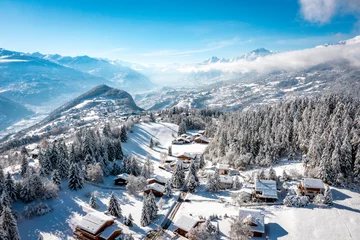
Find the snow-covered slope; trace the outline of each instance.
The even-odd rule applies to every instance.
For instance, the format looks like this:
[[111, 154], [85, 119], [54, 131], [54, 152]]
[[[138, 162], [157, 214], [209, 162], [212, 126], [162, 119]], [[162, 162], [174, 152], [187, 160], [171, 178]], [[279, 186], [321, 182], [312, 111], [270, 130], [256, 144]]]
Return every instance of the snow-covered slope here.
[[22, 118], [28, 117], [33, 114], [33, 112], [22, 105], [11, 100], [0, 95], [0, 130], [8, 126], [14, 122], [19, 120]]

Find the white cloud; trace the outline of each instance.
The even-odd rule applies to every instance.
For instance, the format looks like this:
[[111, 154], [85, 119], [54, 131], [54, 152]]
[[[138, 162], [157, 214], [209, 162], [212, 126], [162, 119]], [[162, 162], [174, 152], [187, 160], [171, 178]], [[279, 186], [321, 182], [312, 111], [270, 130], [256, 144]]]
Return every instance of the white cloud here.
[[191, 72], [218, 70], [226, 72], [242, 72], [257, 71], [261, 73], [264, 73], [272, 71], [286, 71], [299, 70], [314, 66], [325, 62], [340, 59], [344, 59], [349, 61], [356, 66], [360, 66], [360, 43], [353, 43], [355, 44], [343, 45], [337, 45], [326, 47], [314, 48], [296, 51], [287, 52], [271, 55], [251, 61], [241, 60], [230, 63], [217, 63], [206, 65], [191, 66], [180, 68], [177, 71], [190, 73]]
[[321, 24], [329, 23], [335, 15], [344, 14], [353, 14], [358, 17], [360, 13], [360, 0], [299, 0], [301, 7], [301, 12], [305, 20], [316, 23]]

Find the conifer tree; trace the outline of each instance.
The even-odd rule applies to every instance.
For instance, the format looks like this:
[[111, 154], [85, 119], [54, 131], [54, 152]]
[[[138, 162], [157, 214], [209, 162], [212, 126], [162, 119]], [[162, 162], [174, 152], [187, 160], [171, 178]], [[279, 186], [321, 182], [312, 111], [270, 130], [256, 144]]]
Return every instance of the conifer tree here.
[[55, 169], [52, 173], [52, 177], [51, 178], [52, 182], [58, 186], [62, 185], [61, 184], [61, 180], [59, 170]]
[[168, 156], [172, 156], [172, 147], [171, 144], [168, 148]]
[[62, 159], [58, 162], [59, 166], [58, 165], [59, 174], [61, 179], [65, 179], [68, 178], [69, 174], [69, 169], [70, 167], [69, 162], [67, 158], [64, 158]]
[[27, 159], [26, 156], [24, 156], [22, 157], [21, 170], [21, 176], [24, 177], [27, 171], [27, 169], [29, 164]]
[[115, 176], [121, 173], [121, 169], [118, 163], [115, 161], [112, 167], [111, 174]]
[[271, 167], [270, 167], [268, 175], [268, 179], [271, 180], [276, 180], [277, 178], [275, 170]]
[[77, 190], [82, 188], [83, 186], [83, 178], [82, 174], [79, 169], [79, 166], [76, 164], [72, 163], [70, 167], [69, 174], [69, 181], [68, 185], [71, 190]]
[[8, 171], [7, 177], [5, 181], [5, 185], [4, 183], [5, 189], [8, 195], [11, 200], [11, 201], [15, 201], [17, 200], [17, 196], [16, 191], [15, 184], [9, 172]]
[[167, 181], [165, 185], [165, 190], [164, 195], [168, 197], [170, 197], [172, 193], [172, 190], [171, 181]]
[[125, 126], [123, 126], [125, 125], [121, 126], [120, 137], [121, 142], [126, 142], [127, 140], [127, 134]]
[[19, 234], [16, 220], [10, 208], [9, 207], [5, 207], [2, 212], [0, 218], [0, 223], [7, 239], [16, 240], [20, 240], [20, 236]]
[[122, 216], [122, 211], [120, 205], [116, 196], [112, 191], [110, 198], [108, 208], [107, 210], [109, 214], [118, 218], [121, 218]]
[[180, 188], [184, 185], [185, 181], [185, 178], [183, 169], [181, 165], [182, 164], [177, 164], [173, 173], [171, 180], [172, 186], [176, 188]]
[[98, 209], [99, 205], [98, 204], [94, 193], [92, 193], [90, 198], [89, 203], [90, 207], [94, 209]]
[[205, 167], [206, 163], [204, 158], [204, 154], [203, 153], [200, 157], [199, 164], [199, 168], [202, 169]]
[[144, 192], [143, 199], [143, 205], [141, 214], [140, 223], [143, 228], [151, 223], [151, 215], [149, 211], [148, 203], [148, 195], [145, 193]]
[[158, 208], [156, 203], [154, 194], [153, 194], [151, 190], [150, 193], [148, 195], [148, 201], [147, 201], [149, 212], [150, 210], [150, 217], [151, 221], [155, 219], [157, 215]]
[[187, 189], [190, 193], [194, 193], [196, 191], [197, 183], [195, 179], [194, 175], [193, 175], [189, 173], [190, 175], [188, 179], [186, 187], [187, 187]]
[[150, 138], [149, 147], [150, 148], [152, 149], [154, 145], [153, 140], [154, 139]]
[[122, 149], [121, 141], [117, 139], [115, 141], [114, 139], [114, 143], [115, 159], [118, 160], [122, 160], [124, 156]]
[[241, 184], [238, 176], [235, 176], [235, 178], [233, 184], [233, 188], [236, 189], [237, 189], [241, 188]]

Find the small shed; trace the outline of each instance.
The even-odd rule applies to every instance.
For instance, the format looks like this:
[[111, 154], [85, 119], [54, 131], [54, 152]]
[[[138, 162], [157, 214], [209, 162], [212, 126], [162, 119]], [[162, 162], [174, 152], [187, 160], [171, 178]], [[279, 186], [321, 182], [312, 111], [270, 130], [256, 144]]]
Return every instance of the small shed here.
[[127, 173], [123, 173], [118, 175], [114, 178], [114, 184], [117, 185], [126, 185], [128, 181], [129, 175]]
[[165, 191], [165, 187], [164, 186], [157, 183], [154, 183], [147, 185], [144, 190], [143, 192], [149, 194], [151, 191], [154, 195], [154, 196], [158, 197], [162, 197]]
[[197, 137], [193, 140], [197, 143], [207, 144], [211, 141], [209, 139], [204, 136], [203, 137], [202, 135]]
[[174, 225], [175, 225], [176, 228], [174, 232], [182, 236], [186, 237], [186, 234], [196, 227], [200, 224], [204, 222], [204, 220], [200, 220], [190, 216], [185, 215], [181, 215], [179, 219], [177, 219], [177, 220]]
[[260, 180], [255, 183], [255, 197], [258, 199], [265, 201], [277, 201], [278, 199], [277, 190], [277, 186], [276, 181], [272, 180]]
[[264, 216], [261, 212], [261, 210], [253, 209], [240, 209], [239, 212], [239, 218], [245, 222], [249, 225], [254, 237], [262, 237], [262, 236], [265, 232], [265, 225]]
[[220, 164], [218, 163], [216, 167], [218, 169], [219, 173], [219, 175], [228, 175], [230, 171], [229, 166], [228, 164]]
[[325, 188], [325, 186], [322, 180], [321, 179], [309, 178], [305, 178], [303, 179], [302, 179], [299, 185], [299, 188], [302, 194], [307, 196], [312, 197], [316, 196], [318, 194], [324, 194]]

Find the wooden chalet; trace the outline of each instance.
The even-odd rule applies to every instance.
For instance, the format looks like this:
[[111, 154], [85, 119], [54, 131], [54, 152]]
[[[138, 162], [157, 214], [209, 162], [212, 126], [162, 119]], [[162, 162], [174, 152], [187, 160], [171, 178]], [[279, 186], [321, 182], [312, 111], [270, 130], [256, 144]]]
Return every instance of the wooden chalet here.
[[196, 156], [195, 154], [192, 154], [185, 152], [177, 156], [176, 157], [183, 160], [193, 160], [197, 157]]
[[249, 225], [254, 237], [262, 237], [265, 232], [265, 227], [264, 216], [261, 212], [261, 210], [253, 209], [240, 209], [239, 212], [239, 218]]
[[147, 184], [149, 185], [150, 184], [156, 183], [164, 186], [168, 180], [169, 179], [164, 178], [164, 177], [156, 175], [155, 177], [154, 175], [154, 177], [147, 180]]
[[121, 229], [114, 224], [114, 219], [111, 217], [99, 212], [91, 212], [82, 218], [78, 223], [75, 229], [74, 234], [77, 239], [84, 240], [113, 240], [121, 234]]
[[154, 183], [147, 185], [144, 190], [143, 192], [147, 194], [149, 194], [151, 191], [154, 195], [154, 196], [158, 197], [162, 197], [163, 196], [165, 191], [165, 187], [164, 186], [157, 183]]
[[232, 176], [220, 175], [219, 183], [221, 188], [224, 189], [228, 189], [232, 188], [233, 184], [233, 180]]
[[209, 144], [210, 140], [204, 136], [200, 135], [202, 136], [195, 137], [194, 142], [199, 143], [205, 144]]
[[176, 234], [178, 234], [184, 237], [188, 237], [186, 235], [194, 228], [195, 228], [205, 221], [204, 220], [200, 220], [190, 216], [185, 215], [181, 215], [179, 219], [178, 218], [174, 225], [176, 228], [174, 232]]
[[116, 185], [118, 185], [123, 186], [121, 185], [126, 185], [128, 181], [129, 175], [125, 173], [124, 173], [117, 175], [114, 179], [114, 184]]
[[276, 181], [270, 180], [259, 180], [261, 181], [256, 181], [254, 189], [254, 194], [257, 199], [267, 202], [272, 201], [277, 201], [278, 199], [277, 190], [277, 186]]
[[324, 194], [325, 188], [325, 186], [322, 180], [320, 179], [309, 178], [305, 178], [303, 179], [302, 179], [299, 185], [299, 188], [301, 193], [306, 196], [313, 197], [317, 195], [318, 194]]
[[219, 164], [219, 162], [216, 166], [217, 170], [218, 168], [219, 174], [220, 175], [228, 175], [230, 172], [229, 165], [227, 164]]

